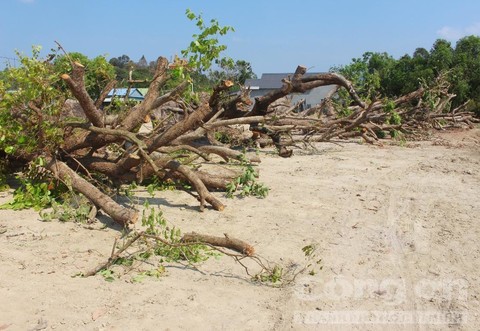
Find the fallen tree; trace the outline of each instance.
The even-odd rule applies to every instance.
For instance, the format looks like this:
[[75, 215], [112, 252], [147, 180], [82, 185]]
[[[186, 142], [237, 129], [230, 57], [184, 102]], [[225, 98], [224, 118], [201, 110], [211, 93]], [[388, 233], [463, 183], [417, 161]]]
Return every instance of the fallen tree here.
[[[453, 109], [450, 108], [451, 101], [456, 95], [448, 92], [450, 86], [445, 76], [441, 75], [429, 85], [423, 85], [415, 91], [393, 99], [375, 99], [365, 102], [357, 93], [351, 82], [339, 74], [331, 73], [304, 76], [307, 68], [300, 66], [292, 76], [284, 79], [282, 88], [255, 99], [254, 107], [247, 113], [236, 119], [206, 123], [205, 128], [213, 129], [228, 125], [250, 123], [252, 129], [263, 136], [261, 146], [272, 143], [276, 146], [281, 156], [288, 157], [293, 153], [286, 147], [302, 143], [325, 142], [335, 139], [348, 139], [358, 137], [369, 143], [374, 143], [384, 138], [394, 138], [400, 135], [409, 136], [427, 131], [432, 128], [439, 129], [462, 126], [472, 128], [479, 121], [474, 112], [465, 111], [468, 102]], [[319, 104], [302, 112], [297, 112], [298, 104], [283, 103], [283, 107], [270, 107], [277, 101], [293, 93], [304, 92], [317, 87], [326, 85], [337, 85], [335, 92], [343, 88], [347, 93], [347, 97], [341, 98], [334, 94], [330, 95]], [[242, 132], [230, 130], [230, 134], [241, 136]]]
[[[25, 60], [23, 67], [16, 70], [23, 80], [16, 81], [19, 90], [7, 94], [4, 88], [2, 99], [3, 129], [3, 147], [9, 158], [25, 164], [41, 159], [41, 168], [47, 170], [56, 181], [83, 195], [97, 207], [124, 227], [138, 220], [138, 212], [117, 202], [110, 196], [112, 192], [97, 183], [99, 175], [118, 185], [143, 182], [155, 176], [161, 180], [183, 181], [189, 184], [201, 210], [208, 206], [221, 212], [226, 206], [212, 190], [224, 190], [239, 174], [234, 172], [210, 173], [191, 167], [193, 160], [211, 160], [211, 155], [216, 155], [225, 160], [242, 160], [244, 154], [218, 141], [213, 133], [227, 130], [230, 136], [236, 136], [235, 125], [248, 125], [252, 133], [239, 139], [251, 143], [262, 141], [264, 145], [273, 142], [281, 156], [291, 156], [293, 152], [286, 147], [294, 144], [360, 137], [371, 144], [395, 132], [409, 132], [429, 126], [437, 128], [462, 123], [470, 126], [478, 120], [460, 108], [448, 110], [449, 101], [454, 97], [441, 77], [430, 86], [421, 87], [416, 91], [392, 100], [376, 100], [364, 101], [357, 93], [352, 83], [337, 73], [328, 73], [305, 76], [306, 68], [300, 65], [293, 75], [284, 79], [282, 88], [250, 101], [248, 88], [233, 95], [228, 90], [235, 84], [228, 80], [220, 81], [209, 94], [201, 94], [196, 102], [184, 103], [173, 111], [154, 112], [171, 101], [179, 101], [189, 86], [189, 81], [183, 81], [164, 94], [160, 92], [170, 78], [169, 64], [166, 58], [160, 57], [156, 62], [155, 72], [145, 99], [123, 113], [112, 116], [100, 107], [115, 82], [105, 82], [105, 87], [96, 100], [92, 99], [85, 86], [85, 65], [71, 59], [71, 71], [60, 75], [61, 81], [55, 80], [49, 63], [35, 59]], [[346, 91], [349, 100], [335, 100], [333, 96], [314, 108], [304, 112], [295, 112], [295, 105], [282, 111], [270, 106], [275, 102], [293, 93], [305, 92], [314, 88], [333, 84]], [[74, 96], [84, 114], [82, 119], [64, 118], [61, 110], [68, 94]], [[152, 130], [141, 131], [142, 125], [151, 118], [153, 113], [162, 114], [153, 119]], [[37, 84], [33, 92], [25, 93], [20, 84], [33, 82]], [[34, 69], [42, 71], [42, 78], [27, 75]], [[249, 161], [258, 162], [258, 157], [252, 156]], [[62, 90], [62, 80], [69, 91]]]

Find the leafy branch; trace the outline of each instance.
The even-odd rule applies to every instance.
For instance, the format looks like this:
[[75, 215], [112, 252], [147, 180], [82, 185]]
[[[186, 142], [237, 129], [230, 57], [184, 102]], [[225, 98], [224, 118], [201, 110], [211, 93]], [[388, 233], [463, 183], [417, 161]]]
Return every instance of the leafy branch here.
[[253, 196], [257, 197], [264, 198], [268, 195], [269, 190], [270, 189], [263, 184], [257, 182], [258, 174], [251, 163], [243, 152], [239, 157], [243, 171], [241, 175], [236, 178], [231, 182], [227, 184], [226, 189], [226, 196], [232, 199], [235, 192], [239, 191], [240, 196]]
[[207, 70], [211, 67], [213, 61], [220, 58], [220, 53], [226, 50], [227, 46], [219, 43], [218, 37], [226, 35], [230, 31], [234, 32], [234, 28], [230, 26], [221, 26], [216, 19], [210, 19], [210, 26], [206, 23], [201, 14], [196, 14], [187, 8], [186, 13], [187, 18], [194, 21], [201, 33], [192, 35], [193, 40], [187, 48], [180, 53], [189, 60], [189, 65], [197, 69], [201, 72]]
[[[132, 282], [138, 282], [147, 277], [160, 278], [165, 272], [164, 262], [174, 262], [181, 263], [186, 262], [190, 266], [197, 269], [198, 264], [203, 262], [212, 257], [228, 256], [245, 269], [246, 274], [254, 281], [273, 286], [284, 286], [293, 282], [296, 276], [311, 267], [311, 262], [299, 270], [297, 264], [293, 264], [287, 267], [276, 263], [271, 263], [256, 254], [253, 247], [242, 241], [231, 237], [225, 234], [224, 238], [191, 233], [182, 235], [178, 228], [169, 226], [161, 210], [149, 207], [147, 203], [142, 219], [142, 224], [146, 229], [142, 231], [134, 231], [124, 237], [122, 245], [118, 246], [118, 238], [114, 243], [111, 255], [107, 261], [101, 263], [94, 268], [78, 275], [85, 277], [93, 276], [100, 273], [106, 281], [112, 281], [117, 278], [112, 267], [115, 265], [137, 270], [136, 274], [132, 277]], [[303, 250], [308, 261], [314, 258], [315, 247], [311, 245]], [[246, 261], [252, 261], [259, 271], [253, 273]], [[148, 270], [141, 270], [136, 261], [148, 265]], [[137, 245], [133, 254], [127, 251], [134, 245]], [[151, 259], [157, 257], [156, 262]], [[309, 274], [314, 275], [310, 270]]]

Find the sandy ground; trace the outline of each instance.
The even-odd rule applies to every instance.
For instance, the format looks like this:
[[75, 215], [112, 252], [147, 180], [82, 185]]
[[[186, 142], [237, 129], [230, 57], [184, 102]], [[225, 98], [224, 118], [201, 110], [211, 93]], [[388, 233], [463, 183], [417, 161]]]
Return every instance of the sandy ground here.
[[436, 134], [430, 141], [409, 143], [405, 146], [370, 146], [356, 143], [320, 144], [316, 153], [300, 153], [287, 160], [266, 153], [260, 166], [261, 180], [272, 189], [267, 199], [246, 198], [227, 201], [229, 207], [223, 212], [197, 212], [193, 198], [182, 192], [163, 192], [149, 202], [160, 204], [167, 219], [185, 232], [194, 231], [219, 235], [226, 233], [249, 241], [264, 258], [286, 264], [305, 262], [301, 247], [311, 243], [317, 244], [322, 269], [317, 275], [299, 275], [293, 285], [281, 289], [251, 283], [242, 268], [227, 257], [210, 260], [197, 270], [173, 265], [168, 266], [166, 275], [158, 280], [149, 278], [140, 283], [131, 283], [128, 274], [113, 282], [107, 282], [101, 277], [71, 278], [77, 273], [91, 268], [109, 256], [114, 239], [121, 233], [113, 227], [91, 230], [74, 223], [41, 222], [35, 211], [0, 211], [0, 330], [345, 330], [478, 330], [480, 325], [480, 199], [480, 129], [471, 131]]

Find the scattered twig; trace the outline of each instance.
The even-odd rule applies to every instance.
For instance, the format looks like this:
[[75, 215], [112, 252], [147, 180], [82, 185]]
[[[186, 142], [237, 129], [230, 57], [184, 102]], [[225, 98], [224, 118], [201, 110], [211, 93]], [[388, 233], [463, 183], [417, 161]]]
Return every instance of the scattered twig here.
[[[98, 265], [98, 266], [91, 270], [84, 273], [83, 274], [84, 277], [89, 277], [95, 275], [100, 271], [104, 269], [108, 269], [110, 266], [114, 264], [116, 260], [120, 257], [121, 254], [144, 234], [144, 232], [140, 232], [136, 234], [130, 239], [115, 253], [111, 255], [107, 261]], [[112, 254], [114, 252], [115, 246], [114, 246], [112, 250]], [[115, 238], [115, 242], [116, 244], [116, 240]]]

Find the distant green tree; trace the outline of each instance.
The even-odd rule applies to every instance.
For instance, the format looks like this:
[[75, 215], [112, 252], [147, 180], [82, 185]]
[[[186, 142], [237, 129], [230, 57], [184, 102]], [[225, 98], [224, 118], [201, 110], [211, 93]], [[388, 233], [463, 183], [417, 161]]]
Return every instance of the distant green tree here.
[[129, 78], [129, 72], [128, 68], [123, 68], [115, 66], [114, 68], [115, 72], [115, 78], [118, 82], [118, 86], [120, 87], [124, 87], [127, 86], [127, 82]]
[[131, 66], [132, 74], [132, 79], [136, 81], [142, 81], [140, 82], [136, 82], [134, 86], [137, 87], [148, 87], [152, 78], [153, 78], [153, 72], [147, 67], [143, 67], [133, 66], [132, 68]]
[[424, 81], [431, 81], [435, 78], [434, 71], [430, 64], [430, 55], [429, 51], [424, 48], [418, 48], [413, 52], [412, 63], [413, 71], [411, 74], [411, 80], [414, 81], [414, 85], [410, 88], [412, 92], [420, 86], [419, 82]]
[[339, 72], [340, 73], [352, 81], [355, 85], [359, 94], [365, 99], [370, 100], [385, 93], [384, 89], [389, 87], [390, 82], [387, 81], [390, 77], [390, 73], [394, 64], [394, 59], [386, 53], [381, 53], [365, 52], [361, 58], [353, 58], [351, 64], [344, 66], [331, 68], [331, 71]]
[[247, 79], [257, 78], [256, 74], [253, 72], [252, 67], [250, 63], [244, 60], [238, 60], [234, 62], [225, 59], [221, 59], [217, 64], [219, 68], [215, 70], [211, 70], [208, 75], [211, 81], [215, 81], [226, 80], [226, 79], [234, 81], [237, 84], [243, 85]]
[[420, 47], [421, 48], [416, 48], [413, 54], [413, 58], [418, 60], [422, 60], [423, 62], [421, 63], [427, 63], [428, 59], [429, 59], [430, 55], [429, 51], [424, 48]]
[[130, 64], [134, 61], [132, 61], [129, 56], [124, 54], [124, 55], [114, 58], [110, 59], [109, 63], [114, 66], [119, 68], [123, 68], [128, 69], [129, 64]]
[[411, 73], [413, 69], [412, 59], [410, 55], [406, 54], [399, 59], [394, 61], [388, 79], [388, 87], [386, 87], [386, 91], [385, 95], [390, 97], [394, 96], [398, 96], [407, 93], [415, 86], [417, 86], [417, 81], [411, 82]]
[[432, 81], [434, 78], [434, 73], [429, 63], [430, 52], [423, 48], [417, 48], [413, 54], [413, 57], [407, 54], [403, 56], [393, 64], [388, 81], [389, 82], [388, 86], [385, 90], [385, 95], [388, 97], [394, 97], [406, 94], [414, 91], [419, 88], [422, 82], [427, 81]]
[[[424, 48], [417, 48], [412, 55], [406, 54], [397, 60], [386, 53], [365, 52], [361, 58], [354, 58], [350, 64], [330, 69], [341, 73], [355, 84], [360, 95], [367, 100], [375, 96], [391, 98], [409, 93], [419, 88], [421, 84], [428, 84], [441, 74], [445, 74], [450, 85], [450, 92], [457, 95], [452, 101], [452, 106], [458, 106], [471, 99], [470, 109], [475, 110], [480, 116], [480, 36], [468, 36], [459, 40], [454, 50], [449, 41], [438, 39], [429, 51]], [[345, 96], [347, 101], [349, 96]]]
[[198, 71], [194, 71], [190, 73], [190, 78], [192, 81], [192, 85], [194, 90], [197, 91], [212, 91], [212, 86], [216, 83], [210, 79], [207, 75]]
[[443, 39], [437, 39], [433, 45], [430, 51], [429, 64], [432, 68], [435, 76], [436, 76], [443, 72], [447, 72], [452, 67], [453, 61], [454, 51], [452, 47], [451, 48], [451, 43]]
[[[110, 81], [115, 78], [115, 68], [108, 62], [104, 56], [98, 56], [90, 60], [86, 55], [76, 52], [65, 55], [57, 56], [54, 61], [54, 69], [58, 74], [69, 73], [71, 69], [70, 61], [77, 61], [86, 67], [85, 72], [85, 85], [88, 93], [93, 99], [97, 98], [105, 85]], [[66, 86], [64, 86], [64, 90], [67, 90]]]
[[132, 60], [131, 60], [129, 56], [124, 54], [118, 57], [112, 58], [108, 61], [113, 67], [114, 65], [115, 75], [115, 79], [119, 82], [118, 86], [121, 87], [125, 87], [127, 86], [127, 82], [129, 78], [129, 73], [130, 67], [134, 65]]
[[477, 114], [480, 114], [480, 37], [471, 35], [460, 39], [456, 44], [453, 57], [452, 70], [452, 90], [457, 96], [453, 101], [454, 106], [461, 104], [468, 100], [472, 100], [471, 109], [477, 110]]
[[119, 87], [127, 87], [131, 71], [131, 80], [142, 81], [144, 82], [136, 82], [134, 87], [148, 87], [149, 83], [153, 76], [153, 73], [155, 69], [155, 61], [148, 64], [144, 56], [136, 63], [127, 55], [123, 55], [115, 58], [110, 59], [109, 63], [114, 66], [115, 72], [115, 76]]

